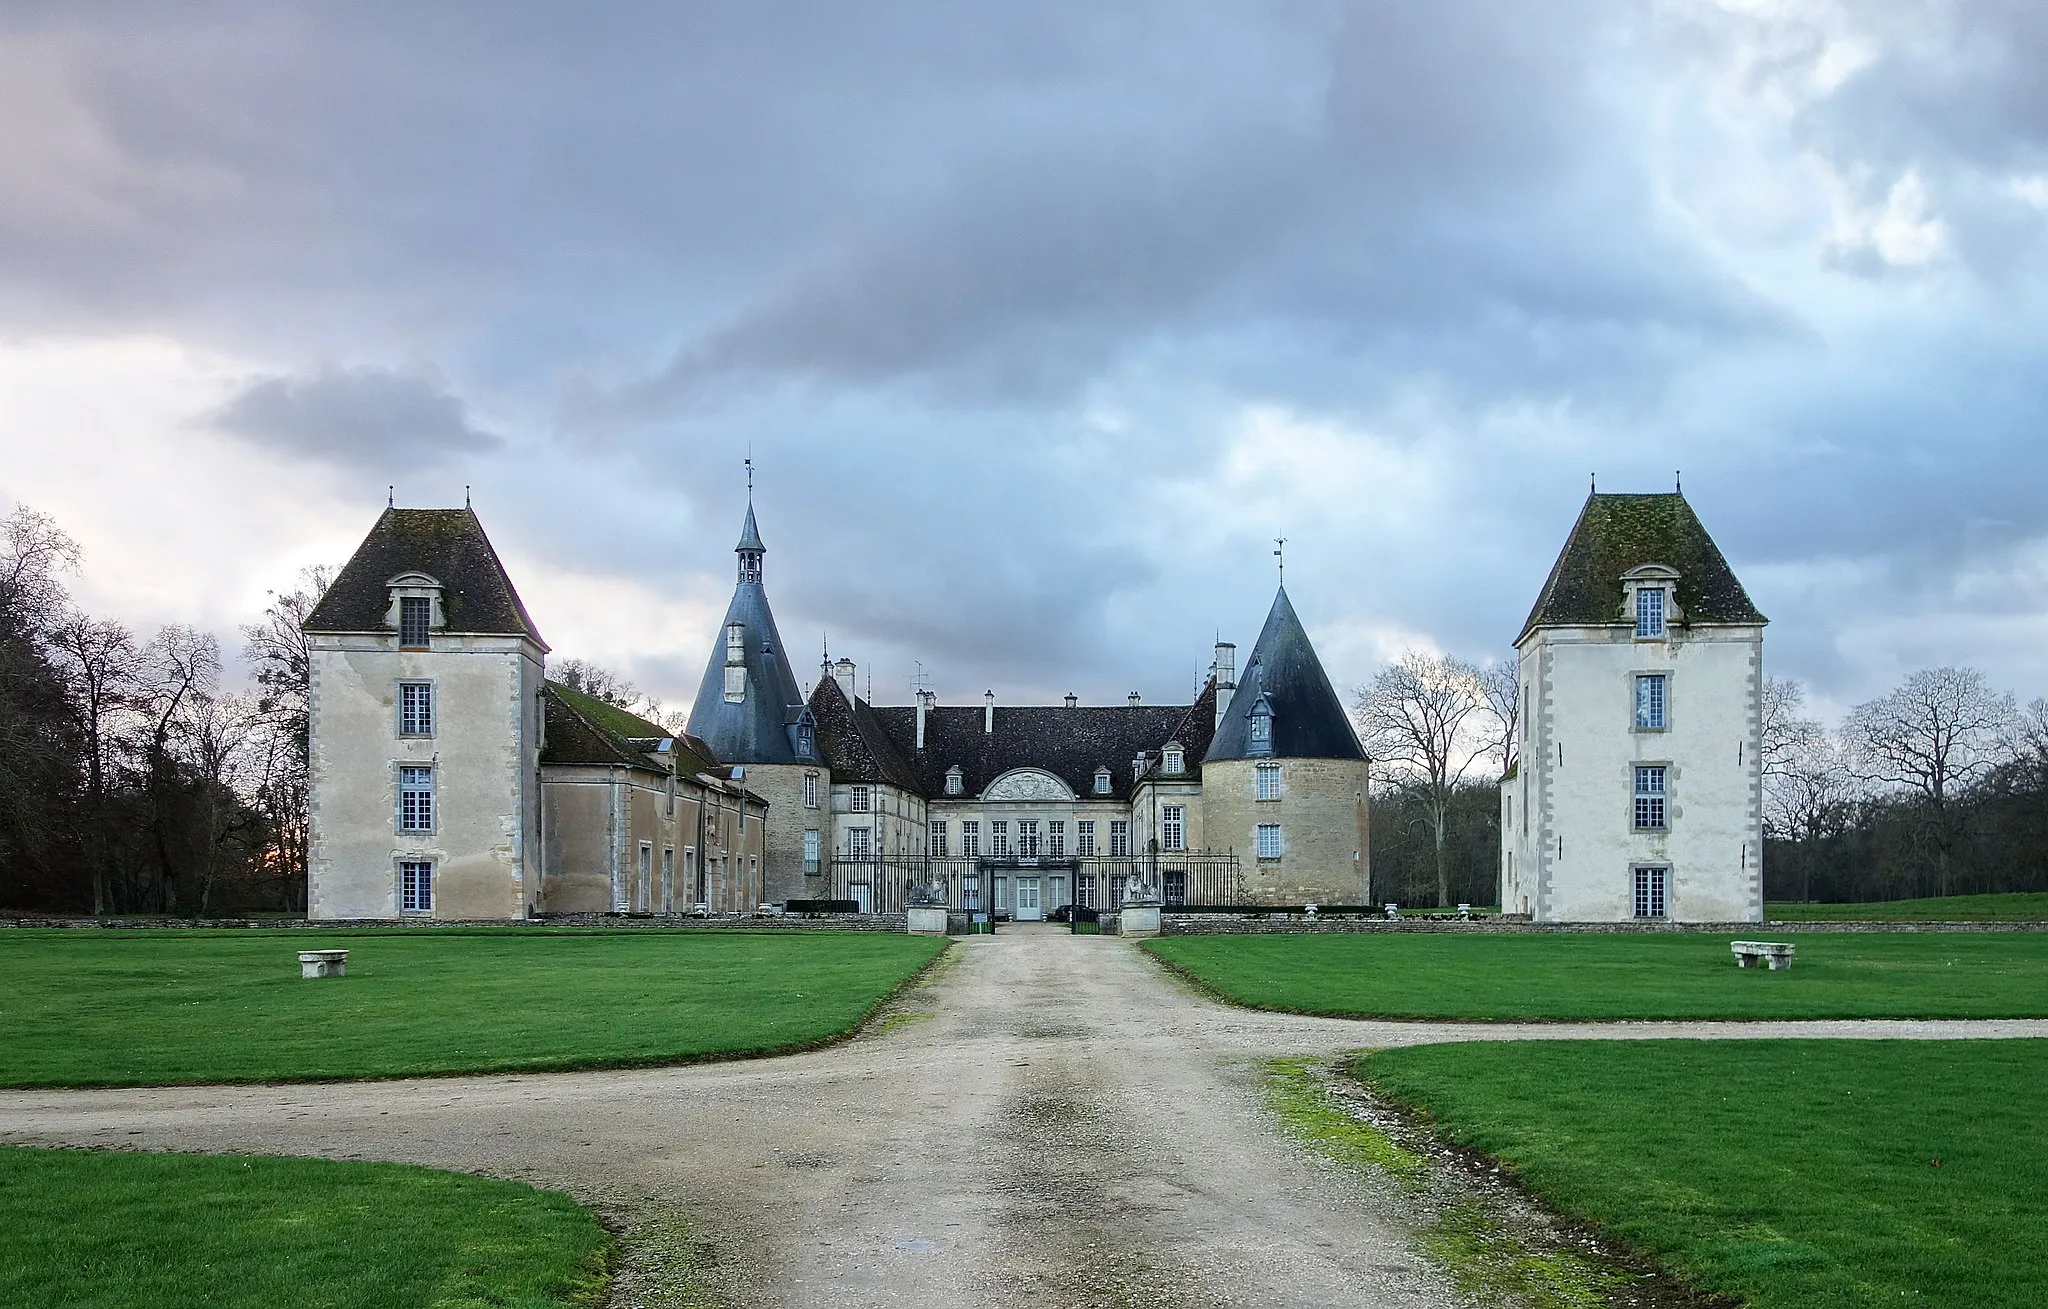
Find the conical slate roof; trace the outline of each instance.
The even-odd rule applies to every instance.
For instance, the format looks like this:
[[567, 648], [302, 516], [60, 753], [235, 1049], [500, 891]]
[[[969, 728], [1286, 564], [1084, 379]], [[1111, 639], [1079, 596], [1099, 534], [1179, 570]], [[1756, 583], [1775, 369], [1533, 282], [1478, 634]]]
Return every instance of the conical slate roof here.
[[1209, 762], [1249, 758], [1249, 724], [1252, 708], [1263, 698], [1273, 714], [1273, 758], [1324, 758], [1357, 760], [1365, 758], [1349, 718], [1282, 586], [1241, 674], [1225, 715], [1203, 760]]
[[1766, 622], [1682, 493], [1592, 494], [1588, 498], [1517, 640], [1517, 645], [1539, 626], [1600, 626], [1634, 621], [1624, 611], [1623, 573], [1648, 564], [1661, 564], [1677, 570], [1675, 620], [1681, 623], [1760, 625]]
[[735, 552], [758, 552], [765, 553], [766, 549], [760, 538], [756, 523], [754, 508], [750, 499], [740, 539]]
[[[789, 729], [803, 702], [761, 581], [744, 579], [737, 584], [725, 618], [719, 627], [689, 720], [688, 732], [706, 743], [719, 760], [733, 764], [797, 763]], [[725, 700], [726, 632], [734, 622], [744, 627], [745, 696], [738, 704]], [[750, 504], [739, 549], [763, 551]]]

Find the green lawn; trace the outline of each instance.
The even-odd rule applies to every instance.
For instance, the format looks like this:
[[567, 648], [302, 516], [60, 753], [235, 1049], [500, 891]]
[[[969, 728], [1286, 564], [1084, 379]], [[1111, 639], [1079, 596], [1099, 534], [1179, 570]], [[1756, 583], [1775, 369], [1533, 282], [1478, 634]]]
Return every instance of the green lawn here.
[[1682, 1041], [1460, 1043], [1383, 1052], [1362, 1058], [1356, 1070], [1384, 1092], [1427, 1111], [1443, 1137], [1510, 1161], [1519, 1178], [1553, 1208], [1585, 1219], [1664, 1263], [1697, 1287], [1763, 1309], [1834, 1309], [1907, 1303], [1961, 1309], [2048, 1304], [2048, 1042]]
[[485, 1309], [529, 1309], [602, 1303], [610, 1238], [589, 1213], [564, 1196], [516, 1184], [400, 1165], [257, 1157], [116, 1153], [0, 1147], [0, 1304], [95, 1309], [199, 1307], [210, 1309]]
[[2010, 921], [2048, 921], [2048, 893], [2004, 893], [1845, 904], [1829, 903], [1772, 902], [1765, 905], [1766, 918], [1778, 921], [1826, 921], [1831, 920], [1923, 922]]
[[[0, 1086], [51, 1086], [322, 1079], [653, 1064], [797, 1048], [847, 1032], [947, 945], [944, 940], [880, 933], [573, 932], [415, 929], [357, 932], [8, 930], [0, 933]], [[345, 979], [301, 980], [295, 953], [313, 947], [352, 950]]]
[[1795, 967], [1781, 972], [1736, 967], [1726, 934], [1389, 934], [1171, 936], [1146, 942], [1144, 947], [1238, 1003], [1279, 1010], [1344, 1016], [1494, 1020], [1738, 1018], [2014, 1017], [2048, 1015], [2048, 933], [1768, 934], [1797, 943]]

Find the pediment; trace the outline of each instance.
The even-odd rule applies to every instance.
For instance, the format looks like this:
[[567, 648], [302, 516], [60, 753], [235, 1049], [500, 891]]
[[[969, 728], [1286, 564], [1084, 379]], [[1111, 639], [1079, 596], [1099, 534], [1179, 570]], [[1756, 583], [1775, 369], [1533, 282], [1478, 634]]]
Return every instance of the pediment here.
[[1072, 801], [1075, 797], [1074, 792], [1065, 782], [1052, 773], [1037, 768], [1019, 768], [999, 776], [984, 790], [982, 798], [987, 801], [1030, 801], [1051, 802]]

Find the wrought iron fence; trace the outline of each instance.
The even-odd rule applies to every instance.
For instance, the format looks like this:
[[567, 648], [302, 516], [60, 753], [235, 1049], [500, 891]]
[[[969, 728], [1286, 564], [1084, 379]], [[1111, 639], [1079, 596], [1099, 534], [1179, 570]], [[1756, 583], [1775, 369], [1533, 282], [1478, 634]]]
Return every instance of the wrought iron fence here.
[[1021, 911], [1049, 916], [1065, 905], [1078, 905], [1097, 910], [1119, 908], [1137, 886], [1148, 887], [1167, 904], [1242, 904], [1244, 896], [1237, 855], [1228, 853], [1163, 851], [1125, 859], [1062, 858], [963, 858], [903, 857], [868, 859], [834, 859], [828, 864], [826, 898], [859, 902], [867, 913], [898, 913], [922, 894], [957, 910], [1014, 914]]

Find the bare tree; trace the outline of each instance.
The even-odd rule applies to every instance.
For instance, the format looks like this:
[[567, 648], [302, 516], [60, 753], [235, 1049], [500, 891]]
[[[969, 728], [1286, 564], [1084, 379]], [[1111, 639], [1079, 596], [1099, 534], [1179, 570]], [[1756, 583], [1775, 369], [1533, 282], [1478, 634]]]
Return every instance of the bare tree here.
[[157, 863], [154, 908], [175, 913], [179, 900], [179, 879], [186, 862], [180, 858], [176, 820], [187, 774], [183, 752], [217, 694], [221, 664], [218, 643], [211, 634], [173, 624], [162, 629], [143, 651], [143, 674], [137, 703], [140, 716], [143, 788], [150, 805], [150, 831]]
[[562, 660], [555, 668], [555, 679], [568, 688], [617, 707], [631, 710], [642, 698], [642, 694], [633, 683], [614, 671], [592, 662], [578, 658]]
[[0, 603], [47, 622], [54, 621], [65, 603], [65, 591], [59, 575], [77, 571], [83, 555], [76, 541], [61, 530], [49, 516], [19, 504], [0, 521]]
[[1856, 775], [1868, 782], [1902, 788], [1918, 796], [1926, 808], [1926, 831], [1934, 847], [1936, 894], [1951, 895], [1953, 853], [1958, 836], [1955, 802], [1960, 792], [1995, 766], [2009, 747], [2016, 710], [2012, 695], [1993, 691], [1976, 668], [1942, 667], [1914, 672], [1897, 690], [1853, 708], [1843, 726], [1843, 744]]
[[1805, 687], [1795, 679], [1767, 678], [1763, 684], [1761, 702], [1760, 769], [1767, 778], [1797, 765], [1801, 758], [1820, 748], [1828, 733], [1818, 720], [1802, 716], [1805, 699]]
[[122, 725], [136, 700], [139, 654], [131, 634], [119, 622], [92, 619], [74, 610], [50, 631], [48, 639], [66, 681], [68, 707], [84, 754], [85, 776], [81, 837], [91, 883], [93, 912], [98, 915], [112, 910], [112, 877], [110, 840], [113, 818], [109, 811], [109, 794], [119, 755]]
[[1482, 674], [1482, 689], [1486, 710], [1491, 721], [1488, 733], [1489, 749], [1496, 759], [1502, 776], [1512, 772], [1519, 761], [1519, 734], [1522, 709], [1518, 666], [1513, 662], [1491, 664]]
[[63, 679], [47, 648], [47, 631], [61, 618], [66, 598], [62, 575], [76, 568], [80, 558], [78, 546], [47, 517], [20, 505], [0, 519], [0, 899], [21, 902], [41, 898], [55, 886], [66, 863], [80, 781], [76, 733], [66, 708]]
[[1431, 832], [1439, 905], [1450, 903], [1446, 840], [1454, 795], [1472, 767], [1496, 748], [1484, 720], [1489, 716], [1484, 677], [1474, 665], [1448, 657], [1412, 651], [1356, 692], [1353, 712], [1369, 754], [1415, 792]]
[[331, 584], [338, 570], [324, 565], [302, 569], [295, 589], [281, 594], [275, 592], [260, 621], [243, 627], [244, 655], [254, 668], [259, 691], [254, 707], [256, 736], [248, 748], [261, 763], [249, 796], [266, 821], [270, 847], [263, 860], [267, 874], [286, 883], [286, 905], [301, 908], [308, 832], [310, 725], [310, 642], [300, 626]]
[[2048, 698], [2036, 698], [2015, 716], [2008, 733], [2006, 752], [2025, 773], [2027, 782], [2037, 790], [2048, 790]]

